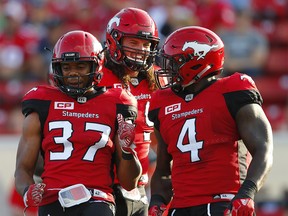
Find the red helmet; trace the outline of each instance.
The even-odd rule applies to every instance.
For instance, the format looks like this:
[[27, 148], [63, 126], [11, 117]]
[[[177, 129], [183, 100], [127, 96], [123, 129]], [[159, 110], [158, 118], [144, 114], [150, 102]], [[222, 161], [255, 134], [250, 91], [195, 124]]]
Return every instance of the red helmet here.
[[[100, 71], [103, 63], [103, 57], [101, 53], [103, 48], [99, 41], [90, 33], [84, 31], [77, 30], [71, 31], [63, 35], [56, 43], [53, 50], [52, 63], [52, 74], [54, 85], [58, 87], [62, 91], [70, 96], [75, 97], [83, 95], [87, 90], [93, 87], [93, 85], [100, 81], [101, 77]], [[93, 63], [91, 68], [91, 72], [84, 76], [89, 76], [89, 81], [86, 87], [82, 88], [77, 88], [65, 85], [63, 81], [63, 76], [60, 64], [62, 62], [78, 62], [81, 61], [88, 61]]]
[[[222, 71], [224, 62], [224, 45], [220, 37], [210, 30], [202, 27], [194, 26], [189, 26], [178, 29], [168, 36], [160, 52], [163, 62], [162, 69], [158, 71], [155, 71], [156, 80], [160, 88], [167, 88], [176, 85], [186, 87], [196, 82], [210, 74], [218, 74]], [[167, 82], [163, 83], [163, 77], [166, 77]]]
[[[106, 33], [106, 45], [110, 56], [112, 61], [117, 64], [121, 64], [135, 71], [142, 70], [142, 69], [146, 70], [151, 67], [154, 61], [157, 52], [156, 49], [159, 42], [158, 30], [154, 21], [146, 11], [137, 8], [133, 8], [124, 8], [113, 17], [109, 22], [107, 26]], [[146, 61], [137, 61], [127, 57], [124, 52], [125, 47], [122, 46], [122, 37], [131, 37], [143, 39], [151, 41], [151, 48], [150, 52], [146, 53], [147, 57]], [[133, 49], [129, 48], [129, 51], [133, 50], [133, 52], [138, 53], [144, 52], [138, 49]]]

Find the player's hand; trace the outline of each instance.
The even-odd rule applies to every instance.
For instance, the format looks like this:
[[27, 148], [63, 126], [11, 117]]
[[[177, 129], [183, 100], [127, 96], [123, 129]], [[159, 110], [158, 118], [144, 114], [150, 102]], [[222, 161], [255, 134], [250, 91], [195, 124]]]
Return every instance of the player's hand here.
[[124, 121], [122, 114], [117, 114], [118, 128], [118, 136], [120, 145], [122, 149], [125, 153], [131, 153], [132, 151], [132, 149], [130, 147], [132, 144], [134, 140], [135, 136], [135, 125], [131, 123]]
[[253, 216], [254, 210], [254, 203], [253, 199], [249, 198], [243, 198], [239, 199], [236, 199], [231, 201], [230, 207], [228, 208], [224, 211], [224, 216]]
[[159, 206], [155, 205], [150, 208], [149, 209], [148, 216], [162, 216], [162, 215], [166, 209], [166, 205], [163, 204]]
[[38, 184], [33, 184], [29, 186], [28, 190], [24, 193], [23, 200], [26, 207], [34, 207], [38, 206], [41, 202], [42, 200], [42, 196], [44, 192], [44, 189], [46, 185], [43, 183], [36, 183]]

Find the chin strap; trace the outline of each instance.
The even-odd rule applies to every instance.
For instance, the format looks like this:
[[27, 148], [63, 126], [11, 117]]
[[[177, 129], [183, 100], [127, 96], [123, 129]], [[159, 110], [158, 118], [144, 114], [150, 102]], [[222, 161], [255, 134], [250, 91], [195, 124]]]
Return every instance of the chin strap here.
[[191, 85], [192, 84], [196, 82], [201, 78], [203, 74], [209, 70], [209, 69], [213, 67], [211, 65], [207, 65], [204, 69], [195, 76], [188, 84], [184, 85], [182, 85], [183, 88], [187, 88], [186, 87]]

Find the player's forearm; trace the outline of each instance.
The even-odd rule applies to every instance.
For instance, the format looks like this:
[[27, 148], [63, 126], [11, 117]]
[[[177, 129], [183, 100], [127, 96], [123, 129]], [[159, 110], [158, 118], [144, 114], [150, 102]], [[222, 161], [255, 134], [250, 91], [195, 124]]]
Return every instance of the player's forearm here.
[[[119, 142], [119, 139], [116, 138], [114, 141], [116, 149], [117, 161], [116, 159], [117, 172], [117, 176], [122, 187], [127, 190], [131, 190], [137, 187], [138, 181], [142, 173], [142, 167], [137, 156], [136, 152], [131, 148], [127, 148], [123, 149]], [[128, 149], [130, 151], [124, 151]]]
[[23, 193], [26, 187], [32, 184], [34, 184], [33, 176], [33, 172], [31, 175], [26, 172], [22, 171], [23, 170], [16, 169], [15, 174], [15, 184], [17, 192], [21, 195], [23, 195]]
[[151, 179], [151, 195], [157, 195], [161, 196], [165, 200], [164, 204], [168, 204], [170, 201], [173, 194], [172, 189], [171, 177], [168, 173], [167, 175], [161, 174], [157, 171], [157, 167]]
[[256, 185], [258, 190], [262, 187], [266, 178], [272, 167], [273, 163], [273, 154], [272, 156], [273, 151], [272, 147], [268, 147], [267, 145], [267, 147], [260, 150], [257, 150], [254, 155], [248, 170], [246, 179], [253, 181]]
[[138, 181], [142, 173], [142, 168], [140, 163], [136, 155], [130, 154], [132, 155], [121, 156], [119, 163], [117, 174], [119, 181], [122, 187], [127, 190], [131, 190], [137, 187]]

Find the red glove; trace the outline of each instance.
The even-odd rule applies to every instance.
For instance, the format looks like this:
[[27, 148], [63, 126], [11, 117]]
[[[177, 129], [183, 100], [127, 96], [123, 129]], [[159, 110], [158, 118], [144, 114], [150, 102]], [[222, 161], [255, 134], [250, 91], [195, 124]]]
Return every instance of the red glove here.
[[23, 200], [26, 207], [34, 207], [38, 206], [41, 202], [42, 200], [42, 196], [44, 192], [44, 189], [46, 185], [43, 183], [36, 183], [38, 184], [33, 184], [29, 186], [28, 190], [24, 193]]
[[166, 209], [166, 205], [163, 204], [159, 206], [155, 205], [150, 208], [149, 209], [148, 216], [162, 216], [162, 215]]
[[118, 114], [117, 116], [118, 126], [118, 135], [120, 146], [121, 144], [122, 151], [124, 151], [124, 153], [132, 153], [133, 150], [132, 150], [130, 146], [131, 146], [134, 140], [135, 136], [135, 125], [131, 123], [124, 121], [122, 114]]
[[224, 212], [224, 216], [228, 215], [235, 216], [253, 216], [254, 210], [254, 203], [253, 199], [249, 198], [242, 198], [240, 199], [236, 199], [233, 201], [232, 202], [231, 207], [225, 210]]

